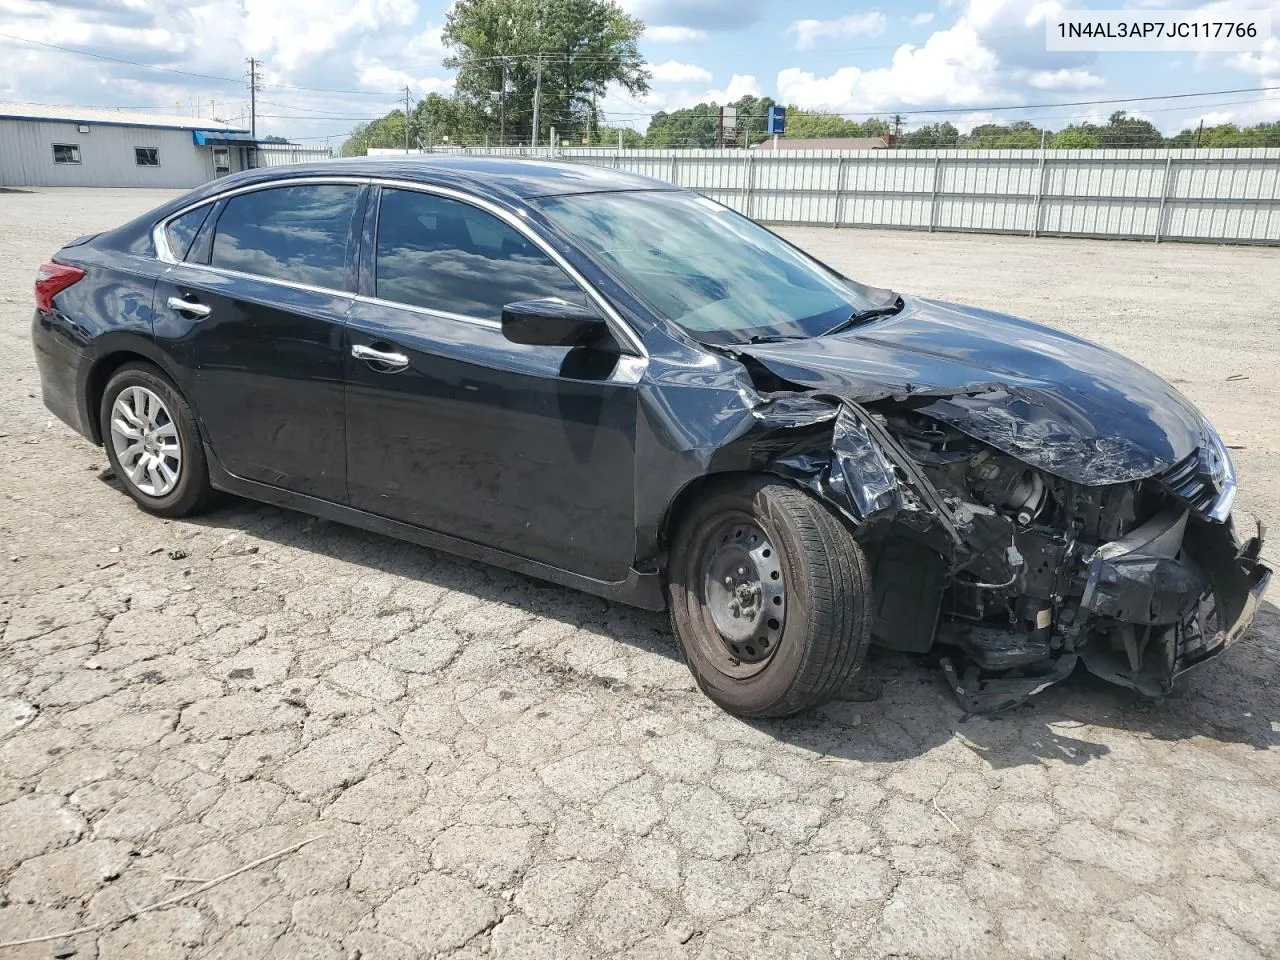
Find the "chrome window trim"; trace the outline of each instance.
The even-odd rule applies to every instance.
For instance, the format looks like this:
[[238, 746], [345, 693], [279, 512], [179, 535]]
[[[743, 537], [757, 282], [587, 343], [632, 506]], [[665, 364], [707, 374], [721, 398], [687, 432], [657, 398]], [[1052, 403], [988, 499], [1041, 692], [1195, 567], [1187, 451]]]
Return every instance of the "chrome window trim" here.
[[254, 281], [292, 289], [344, 298], [350, 300], [355, 299], [357, 295], [352, 291], [325, 287], [242, 272], [227, 268], [178, 261], [172, 265], [229, 277]]
[[399, 308], [483, 326], [500, 327], [500, 323], [485, 318], [465, 316], [359, 294], [353, 291], [342, 291], [240, 272], [210, 265], [186, 263], [175, 258], [169, 248], [165, 231], [171, 221], [199, 207], [243, 194], [278, 187], [304, 185], [366, 184], [431, 194], [466, 203], [493, 215], [510, 226], [541, 250], [580, 287], [601, 311], [623, 349], [642, 359], [648, 359], [649, 355], [640, 338], [605, 297], [551, 246], [518, 216], [487, 200], [453, 188], [386, 177], [367, 177], [344, 175], [325, 175], [268, 180], [220, 192], [188, 204], [156, 223], [152, 230], [152, 238], [157, 258], [162, 262], [234, 277], [245, 278], [320, 293], [351, 297], [358, 301]]
[[[278, 187], [304, 185], [365, 185], [370, 182], [368, 177], [340, 176], [320, 176], [316, 177], [293, 177], [261, 182], [221, 192], [188, 204], [158, 222], [152, 229], [152, 238], [158, 260], [169, 264], [185, 263], [174, 258], [165, 236], [165, 229], [170, 222], [199, 207], [246, 193]], [[272, 278], [249, 275], [220, 268], [214, 268], [239, 276], [252, 276], [259, 279], [307, 288], [307, 286], [289, 281], [276, 281]], [[188, 266], [209, 266], [194, 264], [184, 264]]]
[[501, 323], [490, 319], [454, 313], [402, 302], [360, 294], [356, 294], [354, 298], [357, 302], [377, 306], [389, 307], [400, 310], [405, 310], [439, 319], [462, 322], [493, 329], [501, 330]]

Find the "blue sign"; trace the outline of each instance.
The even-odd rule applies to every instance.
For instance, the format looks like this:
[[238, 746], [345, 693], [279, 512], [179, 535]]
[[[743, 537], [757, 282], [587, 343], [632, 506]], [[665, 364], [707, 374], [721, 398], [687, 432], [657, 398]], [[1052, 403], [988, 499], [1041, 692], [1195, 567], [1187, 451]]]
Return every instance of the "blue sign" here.
[[786, 111], [784, 107], [774, 105], [770, 107], [768, 118], [769, 125], [768, 132], [772, 135], [784, 134], [785, 130]]

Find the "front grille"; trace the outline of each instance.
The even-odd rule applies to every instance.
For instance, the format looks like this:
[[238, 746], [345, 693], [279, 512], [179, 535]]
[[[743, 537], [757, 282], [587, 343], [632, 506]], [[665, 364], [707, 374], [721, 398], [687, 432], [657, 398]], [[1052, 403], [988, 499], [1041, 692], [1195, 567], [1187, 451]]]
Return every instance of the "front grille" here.
[[1207, 512], [1215, 503], [1219, 496], [1219, 492], [1212, 480], [1204, 471], [1200, 451], [1196, 450], [1160, 475], [1161, 482], [1172, 494], [1185, 502], [1194, 510], [1201, 513]]

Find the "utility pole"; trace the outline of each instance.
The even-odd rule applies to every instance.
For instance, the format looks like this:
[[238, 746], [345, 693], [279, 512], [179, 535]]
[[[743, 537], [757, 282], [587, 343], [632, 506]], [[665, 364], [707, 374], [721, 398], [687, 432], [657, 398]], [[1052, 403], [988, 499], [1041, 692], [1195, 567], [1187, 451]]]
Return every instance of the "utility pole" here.
[[901, 114], [895, 114], [893, 118], [894, 128], [894, 145], [895, 147], [900, 136], [903, 118]]
[[719, 106], [717, 116], [717, 121], [715, 137], [715, 147], [718, 149], [723, 147], [724, 143], [724, 108]]
[[502, 63], [502, 87], [500, 93], [500, 141], [499, 148], [505, 146], [505, 96], [507, 88], [508, 78], [508, 63], [505, 58]]
[[407, 83], [404, 89], [405, 117], [404, 150], [407, 155], [410, 150], [409, 121], [410, 115], [410, 104], [411, 92]]
[[542, 67], [542, 55], [539, 53], [536, 60], [536, 75], [533, 108], [533, 118], [532, 147], [537, 148], [539, 137], [540, 109], [540, 98]]
[[252, 57], [247, 60], [249, 67], [249, 90], [251, 97], [251, 135], [256, 141], [256, 93], [258, 89], [257, 69], [259, 65], [259, 61]]
[[1201, 137], [1203, 129], [1204, 123], [1203, 119], [1201, 119], [1197, 129], [1195, 141], [1195, 147], [1199, 148], [1201, 141]]

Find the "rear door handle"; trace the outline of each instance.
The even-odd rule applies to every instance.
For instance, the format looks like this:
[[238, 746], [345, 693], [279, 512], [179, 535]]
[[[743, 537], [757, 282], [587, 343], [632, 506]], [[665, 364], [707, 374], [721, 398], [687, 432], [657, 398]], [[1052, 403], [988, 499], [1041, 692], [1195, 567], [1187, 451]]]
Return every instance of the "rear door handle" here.
[[212, 312], [211, 307], [197, 302], [186, 300], [176, 296], [172, 296], [167, 299], [166, 304], [169, 308], [177, 312], [201, 318], [209, 316]]
[[408, 357], [401, 353], [379, 350], [369, 346], [358, 344], [354, 344], [351, 349], [352, 356], [358, 359], [368, 361], [379, 364], [391, 370], [400, 370], [406, 368], [409, 363]]

